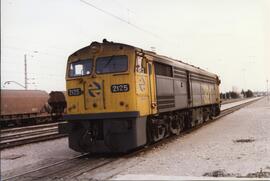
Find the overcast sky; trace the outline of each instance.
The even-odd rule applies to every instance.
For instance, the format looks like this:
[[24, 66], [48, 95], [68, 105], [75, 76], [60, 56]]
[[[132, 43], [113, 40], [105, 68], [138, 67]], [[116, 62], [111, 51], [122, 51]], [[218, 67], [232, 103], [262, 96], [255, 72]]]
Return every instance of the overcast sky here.
[[[151, 51], [151, 47], [155, 47], [157, 53], [185, 61], [219, 75], [221, 79], [221, 91], [227, 91], [237, 86], [238, 90], [249, 88], [254, 91], [266, 89], [266, 80], [270, 78], [270, 0], [264, 0], [132, 0], [84, 0], [99, 9], [97, 9], [79, 0], [1, 0], [1, 88], [3, 88], [3, 82], [12, 80], [24, 84], [24, 54], [27, 54], [29, 85], [30, 89], [40, 89], [48, 91], [55, 90], [65, 90], [65, 72], [67, 57], [76, 50], [88, 45], [93, 41], [100, 41], [104, 38], [110, 41], [119, 42], [133, 45]], [[10, 89], [20, 89], [20, 87], [14, 84], [4, 86]]]

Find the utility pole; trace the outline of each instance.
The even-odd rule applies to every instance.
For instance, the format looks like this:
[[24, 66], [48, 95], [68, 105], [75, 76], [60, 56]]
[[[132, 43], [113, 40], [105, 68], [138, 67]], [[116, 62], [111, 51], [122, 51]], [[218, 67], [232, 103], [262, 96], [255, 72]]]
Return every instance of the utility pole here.
[[25, 87], [24, 85], [26, 91], [28, 89], [28, 85], [26, 84], [28, 84], [27, 79], [28, 81], [27, 74], [27, 54], [24, 54], [24, 67], [25, 81]]
[[[25, 82], [25, 86], [24, 86], [26, 91], [27, 89], [28, 91], [28, 85], [29, 81], [28, 83], [28, 78], [27, 65], [28, 67], [27, 62], [27, 53], [25, 53], [24, 56], [24, 70]], [[30, 57], [34, 57], [33, 56], [34, 53], [38, 53], [38, 51], [33, 51], [30, 55]]]

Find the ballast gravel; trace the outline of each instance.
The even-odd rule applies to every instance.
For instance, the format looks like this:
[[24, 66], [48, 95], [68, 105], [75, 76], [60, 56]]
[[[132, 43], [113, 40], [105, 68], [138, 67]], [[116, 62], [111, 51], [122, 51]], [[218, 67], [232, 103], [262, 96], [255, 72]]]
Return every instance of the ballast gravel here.
[[[197, 178], [224, 177], [269, 177], [270, 169], [270, 102], [265, 98], [252, 104], [195, 131], [178, 138], [172, 141], [142, 153], [132, 158], [125, 160], [124, 165], [122, 162], [112, 168], [113, 165], [107, 165], [109, 171], [100, 172], [95, 175], [86, 173], [78, 177], [79, 180], [89, 179], [90, 177], [99, 179], [122, 179], [126, 180], [135, 179], [169, 179], [173, 177], [178, 180], [182, 178], [187, 179]], [[67, 138], [63, 138], [54, 140], [26, 145], [8, 149], [1, 150], [1, 172], [2, 178], [5, 178], [16, 175], [60, 161], [75, 157], [81, 154], [68, 148], [68, 143]], [[114, 175], [114, 178], [109, 177]]]
[[156, 175], [158, 177], [150, 177], [157, 179], [161, 176], [179, 176], [189, 178], [190, 176], [201, 177], [205, 176], [209, 177], [254, 177], [254, 175], [258, 177], [270, 177], [270, 102], [265, 98], [252, 104], [203, 127], [193, 132], [178, 138], [170, 143], [158, 147], [145, 154], [139, 155], [140, 163], [126, 169], [112, 178], [115, 179], [126, 179], [130, 178], [137, 179], [143, 178], [142, 175], [148, 176]]
[[49, 165], [66, 159], [71, 158], [80, 154], [68, 148], [68, 142], [67, 138], [62, 138], [53, 140], [37, 143], [30, 144], [16, 147], [2, 150], [1, 153], [1, 175], [5, 178], [9, 177], [23, 173]]

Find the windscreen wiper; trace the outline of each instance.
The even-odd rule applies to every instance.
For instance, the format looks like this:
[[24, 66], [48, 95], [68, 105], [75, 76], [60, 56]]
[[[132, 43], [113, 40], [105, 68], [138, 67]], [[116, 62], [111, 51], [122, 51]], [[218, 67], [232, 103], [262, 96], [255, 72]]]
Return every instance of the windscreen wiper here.
[[103, 68], [106, 68], [111, 62], [114, 57], [114, 54], [113, 57], [112, 55], [106, 64]]

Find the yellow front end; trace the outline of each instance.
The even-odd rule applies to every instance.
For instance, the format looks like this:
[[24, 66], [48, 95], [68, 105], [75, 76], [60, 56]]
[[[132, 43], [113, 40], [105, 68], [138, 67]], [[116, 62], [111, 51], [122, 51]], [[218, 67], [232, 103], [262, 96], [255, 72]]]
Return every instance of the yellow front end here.
[[[135, 52], [133, 48], [116, 45], [115, 46], [98, 44], [92, 44], [92, 45], [81, 50], [70, 56], [68, 63], [66, 79], [67, 81], [68, 100], [67, 101], [67, 114], [81, 114], [115, 112], [127, 112], [136, 111], [135, 85], [134, 66]], [[78, 61], [91, 61], [90, 65], [86, 65], [83, 69], [81, 65], [85, 62], [77, 63]], [[87, 69], [89, 70], [82, 70]]]
[[80, 152], [125, 152], [143, 145], [147, 144], [147, 116], [157, 112], [156, 104], [155, 81], [154, 68], [151, 60], [146, 58], [141, 51], [131, 46], [109, 42], [101, 43], [94, 42], [89, 46], [79, 50], [70, 56], [68, 61], [66, 78], [67, 94], [67, 114], [63, 118], [68, 121], [67, 131], [69, 135], [69, 147]]

